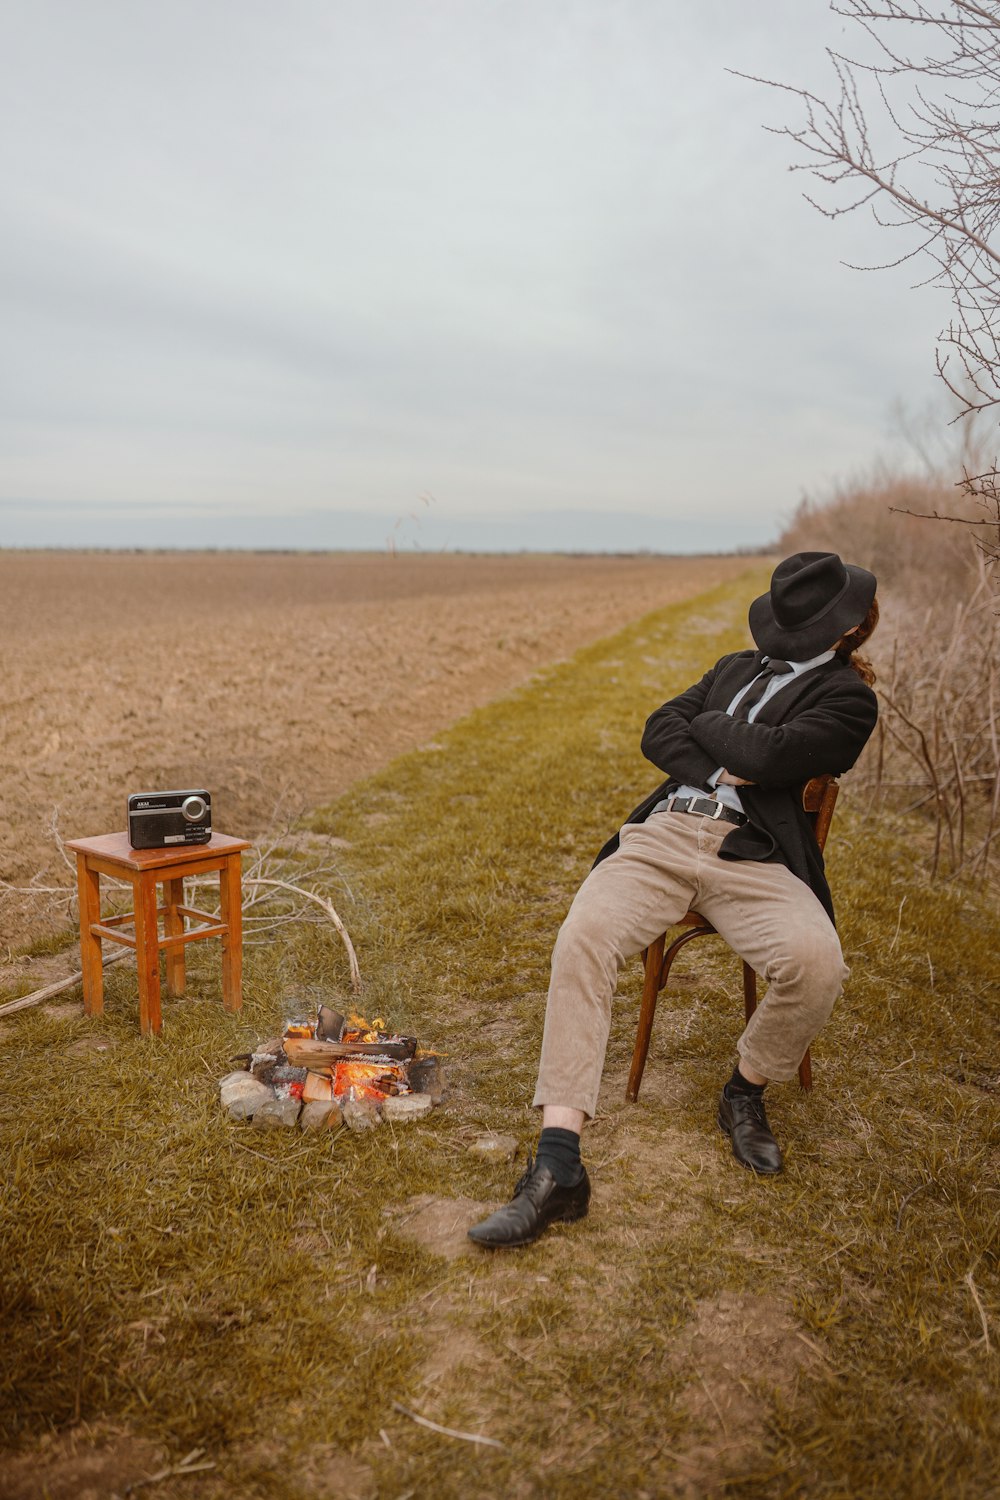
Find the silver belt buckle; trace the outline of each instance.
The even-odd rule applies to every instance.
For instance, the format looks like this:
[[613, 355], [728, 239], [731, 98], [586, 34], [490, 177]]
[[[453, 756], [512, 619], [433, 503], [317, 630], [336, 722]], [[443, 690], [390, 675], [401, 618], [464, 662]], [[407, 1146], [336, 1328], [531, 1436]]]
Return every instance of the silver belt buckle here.
[[709, 798], [705, 800], [715, 801], [715, 810], [708, 816], [713, 820], [718, 820], [722, 815], [724, 808], [724, 804], [716, 798]]

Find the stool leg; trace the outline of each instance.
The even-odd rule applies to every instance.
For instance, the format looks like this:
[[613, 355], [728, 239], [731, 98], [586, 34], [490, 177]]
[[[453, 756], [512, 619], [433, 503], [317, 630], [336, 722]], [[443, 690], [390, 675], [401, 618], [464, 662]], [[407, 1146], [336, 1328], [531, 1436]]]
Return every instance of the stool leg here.
[[228, 857], [220, 873], [220, 897], [221, 919], [227, 926], [223, 936], [222, 981], [224, 1008], [228, 1011], [238, 1011], [242, 1005], [242, 922], [241, 859], [239, 853]]
[[103, 972], [101, 939], [91, 932], [91, 924], [100, 922], [100, 874], [88, 867], [86, 854], [77, 853], [77, 865], [82, 981], [84, 1007], [86, 1015], [95, 1016], [103, 1013]]
[[[164, 931], [166, 936], [178, 936], [184, 933], [184, 918], [176, 908], [184, 902], [183, 878], [164, 881], [165, 906]], [[185, 991], [185, 947], [181, 944], [165, 947], [165, 958], [167, 989], [171, 996], [181, 996]]]
[[160, 1034], [162, 1027], [160, 996], [157, 884], [154, 872], [142, 872], [133, 881], [137, 972], [138, 976], [140, 1028], [143, 1035]]
[[798, 1072], [800, 1087], [806, 1091], [810, 1091], [813, 1086], [812, 1080], [811, 1057], [808, 1048], [800, 1064]]

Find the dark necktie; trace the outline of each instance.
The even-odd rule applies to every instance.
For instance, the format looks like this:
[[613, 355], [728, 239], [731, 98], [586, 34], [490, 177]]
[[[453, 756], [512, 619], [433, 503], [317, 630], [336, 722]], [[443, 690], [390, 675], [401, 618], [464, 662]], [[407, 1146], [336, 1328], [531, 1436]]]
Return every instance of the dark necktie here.
[[789, 662], [769, 657], [764, 664], [761, 674], [752, 683], [734, 710], [732, 717], [737, 720], [748, 720], [751, 710], [760, 702], [775, 677], [791, 673], [793, 669]]

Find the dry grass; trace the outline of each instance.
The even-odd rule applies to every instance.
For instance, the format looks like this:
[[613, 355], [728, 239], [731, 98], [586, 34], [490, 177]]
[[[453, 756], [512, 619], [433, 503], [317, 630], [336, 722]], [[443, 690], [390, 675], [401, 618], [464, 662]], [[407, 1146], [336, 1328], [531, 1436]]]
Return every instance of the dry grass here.
[[[816, 1092], [776, 1089], [771, 1114], [788, 1155], [787, 1175], [769, 1183], [739, 1171], [713, 1121], [716, 1090], [731, 1065], [740, 1007], [736, 963], [718, 944], [689, 950], [675, 998], [661, 1006], [640, 1104], [622, 1099], [637, 1005], [638, 965], [623, 986], [599, 1114], [584, 1143], [596, 1184], [591, 1217], [507, 1258], [415, 1243], [405, 1221], [419, 1195], [476, 1205], [506, 1196], [514, 1169], [468, 1154], [468, 1140], [483, 1127], [534, 1140], [531, 1096], [551, 941], [571, 895], [606, 832], [655, 778], [636, 748], [645, 713], [722, 651], [742, 645], [746, 601], [767, 581], [760, 574], [649, 618], [461, 722], [429, 750], [408, 755], [308, 821], [313, 833], [347, 840], [330, 894], [359, 944], [369, 1005], [447, 1053], [450, 1104], [410, 1131], [321, 1140], [259, 1134], [221, 1119], [214, 1087], [230, 1056], [272, 1029], [306, 991], [347, 996], [347, 968], [339, 947], [317, 927], [285, 931], [249, 956], [244, 1012], [234, 1020], [221, 1012], [214, 956], [195, 952], [191, 996], [167, 1005], [164, 1039], [142, 1043], [135, 1032], [134, 977], [114, 971], [104, 1021], [26, 1013], [6, 1035], [3, 1402], [7, 1440], [23, 1448], [75, 1427], [99, 1449], [143, 1440], [173, 1459], [202, 1446], [215, 1470], [157, 1486], [155, 1496], [657, 1496], [985, 1497], [995, 1493], [998, 1358], [996, 985], [992, 910], [972, 888], [931, 889], [898, 820], [865, 821], [845, 791], [831, 843], [832, 876], [852, 982], [815, 1050]], [[426, 1432], [393, 1408], [393, 1400], [442, 1425], [499, 1439], [502, 1452]], [[112, 1041], [109, 1051], [76, 1050], [88, 1038]]]

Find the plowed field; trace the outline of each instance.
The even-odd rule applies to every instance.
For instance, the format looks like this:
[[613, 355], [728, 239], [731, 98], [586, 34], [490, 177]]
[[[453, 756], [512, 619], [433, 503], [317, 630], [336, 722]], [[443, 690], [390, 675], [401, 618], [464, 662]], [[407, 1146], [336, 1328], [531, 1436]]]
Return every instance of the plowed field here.
[[[692, 596], [747, 569], [747, 558], [398, 555], [9, 553], [0, 553], [0, 651], [5, 698], [0, 743], [0, 877], [15, 885], [68, 879], [52, 827], [68, 838], [122, 828], [128, 791], [203, 785], [213, 792], [216, 828], [252, 836], [330, 797], [471, 709], [514, 687], [531, 673], [655, 608]], [[23, 943], [39, 926], [23, 902], [0, 902], [0, 939]]]

